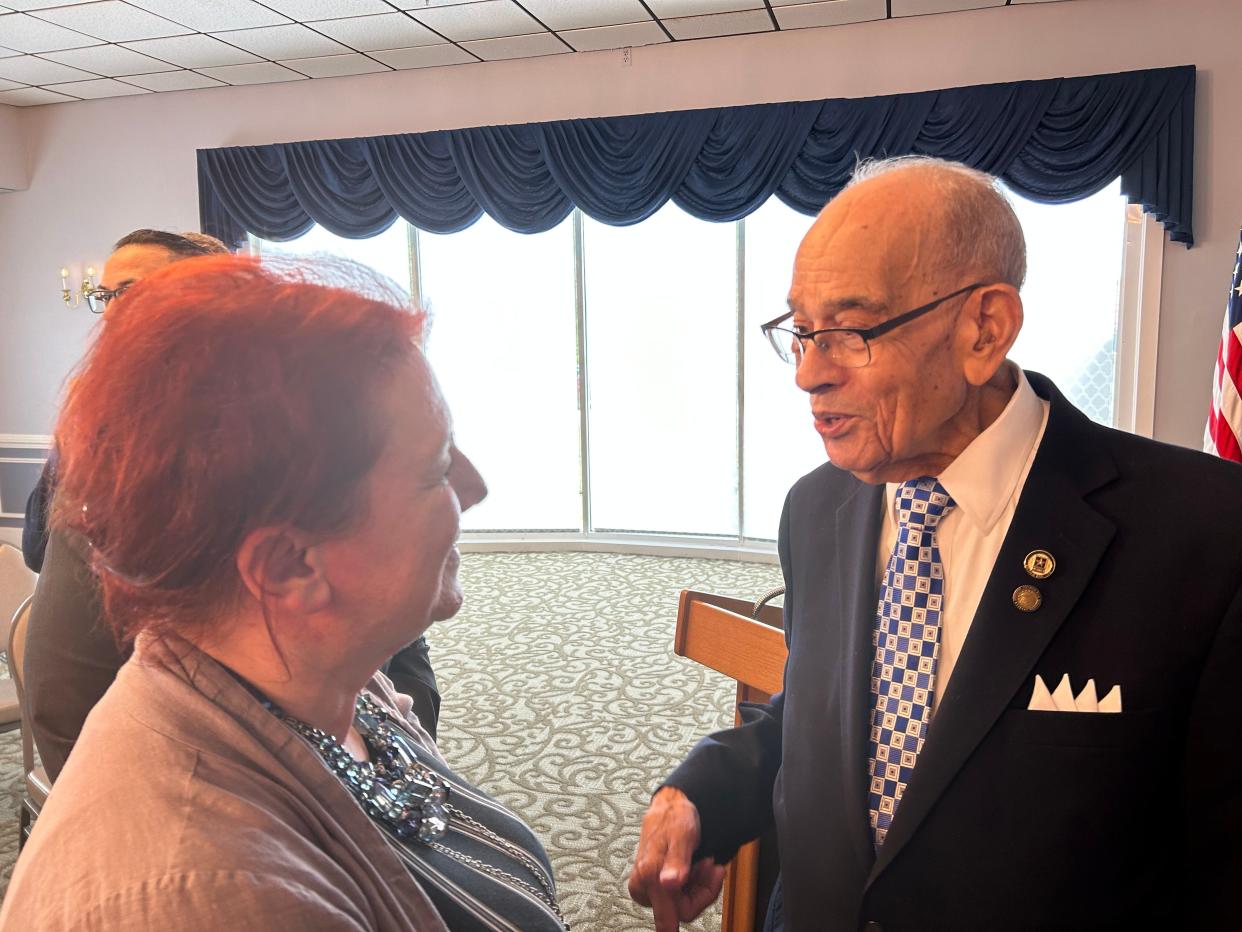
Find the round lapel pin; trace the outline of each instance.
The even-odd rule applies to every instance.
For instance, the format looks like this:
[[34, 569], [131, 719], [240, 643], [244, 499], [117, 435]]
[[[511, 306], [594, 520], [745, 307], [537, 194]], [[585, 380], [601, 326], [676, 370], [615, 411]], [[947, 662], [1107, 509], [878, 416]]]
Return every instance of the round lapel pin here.
[[1052, 575], [1056, 566], [1055, 560], [1051, 554], [1044, 550], [1034, 550], [1025, 557], [1023, 565], [1028, 575], [1035, 579], [1040, 580], [1046, 579]]
[[1036, 611], [1042, 604], [1042, 595], [1036, 587], [1031, 585], [1020, 585], [1014, 591], [1012, 597], [1013, 605], [1019, 610], [1027, 613]]

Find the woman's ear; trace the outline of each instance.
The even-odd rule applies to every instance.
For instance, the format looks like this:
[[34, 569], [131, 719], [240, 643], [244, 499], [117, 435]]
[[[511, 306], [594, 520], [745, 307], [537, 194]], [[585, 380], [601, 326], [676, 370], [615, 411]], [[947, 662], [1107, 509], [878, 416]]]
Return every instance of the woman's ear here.
[[1018, 335], [1025, 317], [1018, 290], [1009, 284], [997, 283], [978, 288], [965, 310], [969, 325], [967, 332], [969, 343], [965, 352], [964, 369], [967, 380], [975, 386], [986, 384], [1002, 365]]
[[255, 600], [295, 614], [309, 614], [323, 609], [331, 600], [331, 588], [313, 554], [314, 543], [305, 533], [286, 527], [269, 527], [253, 530], [245, 536], [237, 552], [236, 563], [239, 575], [246, 588]]

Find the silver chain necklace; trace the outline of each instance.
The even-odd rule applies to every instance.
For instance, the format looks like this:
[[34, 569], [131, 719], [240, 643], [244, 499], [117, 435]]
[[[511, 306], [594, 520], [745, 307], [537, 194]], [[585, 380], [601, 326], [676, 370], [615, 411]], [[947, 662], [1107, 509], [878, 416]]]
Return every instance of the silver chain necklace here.
[[[500, 835], [449, 802], [450, 787], [444, 779], [415, 758], [403, 733], [399, 739], [386, 712], [365, 695], [360, 693], [355, 708], [355, 725], [373, 759], [358, 762], [335, 737], [286, 713], [269, 703], [269, 709], [309, 742], [357, 800], [369, 816], [387, 825], [401, 841], [414, 839], [459, 863], [530, 893], [549, 907], [567, 932], [569, 928], [558, 905], [552, 885], [538, 861], [524, 849]], [[471, 828], [524, 867], [537, 881], [538, 887], [507, 871], [447, 846], [441, 841], [456, 822]]]

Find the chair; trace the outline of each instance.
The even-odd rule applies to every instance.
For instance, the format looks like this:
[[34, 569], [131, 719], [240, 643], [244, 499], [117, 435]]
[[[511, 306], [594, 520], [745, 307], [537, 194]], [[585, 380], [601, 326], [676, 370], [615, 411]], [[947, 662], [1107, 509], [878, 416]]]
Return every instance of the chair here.
[[[38, 576], [26, 567], [21, 552], [15, 547], [5, 542], [0, 542], [0, 629], [7, 643], [7, 626], [17, 610], [33, 593]], [[18, 728], [21, 721], [16, 686], [12, 680], [0, 680], [0, 733]]]
[[[0, 540], [0, 624], [8, 624], [23, 601], [33, 593], [38, 576], [25, 565], [21, 551], [17, 547]], [[5, 633], [7, 639], [7, 629]]]
[[[33, 740], [23, 712], [20, 718], [24, 783], [24, 791], [19, 816], [19, 852], [29, 834], [32, 824], [43, 806], [50, 791], [50, 782], [43, 767], [35, 765]], [[27, 597], [14, 614], [8, 636], [6, 657], [11, 678], [10, 682], [14, 685], [19, 708], [23, 710], [22, 669], [32, 597]]]
[[[759, 603], [757, 609], [753, 602], [684, 589], [680, 597], [673, 651], [737, 680], [736, 704], [767, 701], [782, 688], [787, 650], [781, 625], [781, 609]], [[722, 932], [755, 932], [762, 928], [766, 906], [775, 877], [775, 854], [772, 835], [744, 844], [728, 867], [722, 892]], [[735, 705], [735, 723], [742, 721]]]

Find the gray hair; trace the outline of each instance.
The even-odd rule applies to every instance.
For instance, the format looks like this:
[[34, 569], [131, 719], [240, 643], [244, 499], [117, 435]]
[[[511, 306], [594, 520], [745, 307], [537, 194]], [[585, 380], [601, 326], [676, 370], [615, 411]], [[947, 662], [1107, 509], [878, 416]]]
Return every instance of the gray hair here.
[[960, 163], [927, 156], [909, 155], [883, 159], [860, 161], [844, 191], [867, 180], [896, 171], [915, 170], [925, 172], [941, 197], [942, 246], [946, 263], [951, 267], [968, 269], [983, 277], [1007, 283], [1020, 290], [1026, 275], [1026, 246], [1023, 231], [1014, 210], [995, 177]]

